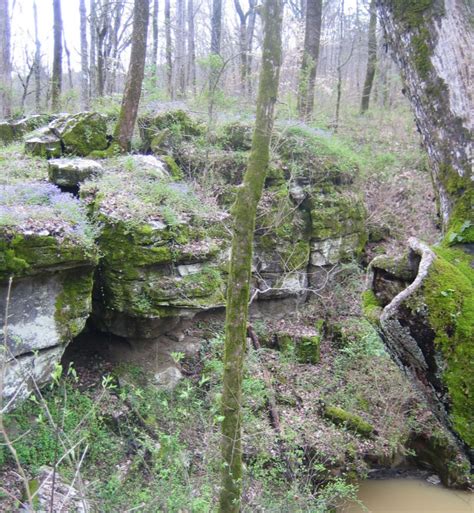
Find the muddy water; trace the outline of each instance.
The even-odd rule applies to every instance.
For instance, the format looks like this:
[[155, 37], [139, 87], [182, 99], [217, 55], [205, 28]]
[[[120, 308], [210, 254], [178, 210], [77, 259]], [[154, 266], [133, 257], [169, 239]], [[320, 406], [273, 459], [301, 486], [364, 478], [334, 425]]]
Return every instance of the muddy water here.
[[360, 484], [359, 498], [367, 509], [351, 504], [340, 509], [338, 513], [363, 513], [368, 511], [372, 513], [474, 513], [474, 494], [467, 492], [462, 492], [446, 489], [440, 486], [434, 486], [422, 480], [410, 479], [389, 479], [385, 480], [369, 480]]

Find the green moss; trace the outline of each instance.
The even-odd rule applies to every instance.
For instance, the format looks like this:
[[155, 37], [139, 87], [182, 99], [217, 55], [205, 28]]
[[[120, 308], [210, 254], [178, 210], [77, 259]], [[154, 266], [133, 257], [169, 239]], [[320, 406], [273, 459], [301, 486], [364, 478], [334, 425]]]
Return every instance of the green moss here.
[[66, 343], [78, 335], [84, 329], [85, 323], [90, 313], [92, 305], [93, 271], [92, 267], [91, 268], [77, 269], [65, 273], [62, 282], [62, 290], [56, 300], [56, 305], [55, 320], [58, 332], [61, 336], [62, 341]]
[[469, 445], [474, 445], [474, 377], [471, 367], [474, 355], [474, 271], [467, 262], [468, 257], [461, 256], [460, 250], [452, 250], [445, 248], [435, 249], [438, 256], [433, 263], [424, 284], [424, 296], [428, 310], [430, 324], [435, 333], [435, 343], [442, 352], [446, 362], [446, 368], [443, 374], [443, 379], [448, 389], [452, 406], [451, 416], [454, 428]]
[[176, 180], [182, 180], [183, 178], [183, 174], [181, 170], [172, 156], [166, 155], [160, 157], [164, 160], [167, 165], [169, 171], [172, 178]]
[[320, 359], [320, 347], [321, 339], [320, 335], [315, 335], [313, 336], [303, 336], [298, 342], [295, 353], [298, 361], [301, 363], [306, 363], [315, 364], [319, 363]]
[[106, 150], [108, 146], [106, 118], [98, 113], [90, 112], [86, 112], [68, 116], [60, 117], [49, 125], [58, 134], [62, 141], [66, 153], [82, 156], [88, 156], [93, 150]]
[[386, 255], [378, 255], [373, 261], [371, 265], [376, 268], [383, 270], [402, 280], [409, 282], [415, 280], [416, 274], [410, 265], [408, 255], [405, 254], [397, 257]]
[[424, 13], [433, 5], [434, 1], [432, 0], [419, 0], [415, 1], [411, 0], [392, 0], [393, 12], [395, 17], [405, 23], [410, 28], [417, 28], [423, 23], [424, 17]]
[[339, 407], [333, 406], [326, 406], [324, 409], [324, 416], [333, 422], [338, 425], [343, 425], [365, 437], [368, 437], [372, 435], [374, 430], [373, 426], [357, 415], [346, 411]]
[[362, 305], [364, 316], [371, 322], [378, 325], [379, 323], [380, 316], [382, 312], [382, 307], [379, 301], [372, 290], [365, 290], [362, 295]]
[[[474, 243], [474, 188], [471, 186], [469, 190], [464, 192], [461, 197], [458, 198], [450, 217], [446, 234], [444, 238], [443, 245], [449, 245], [459, 243]], [[457, 189], [461, 191], [464, 189]]]
[[25, 236], [18, 234], [12, 237], [0, 240], [0, 279], [5, 279], [12, 275], [17, 276], [29, 275], [39, 273], [43, 269], [53, 267], [61, 264], [65, 262], [69, 264], [90, 262], [93, 263], [98, 259], [95, 246], [86, 247], [80, 244], [67, 241], [60, 241], [52, 236]]
[[429, 74], [433, 67], [430, 58], [432, 51], [428, 45], [429, 37], [429, 31], [424, 27], [419, 30], [417, 34], [412, 36], [412, 50], [414, 54], [414, 65], [421, 79], [426, 80], [429, 76]]
[[[349, 194], [342, 194], [335, 191], [329, 194], [315, 194], [312, 198], [311, 219], [312, 233], [312, 237], [318, 240], [322, 240], [330, 238], [334, 238], [359, 232], [366, 233], [365, 221], [367, 215], [364, 204], [357, 196]], [[366, 234], [365, 241], [368, 239]]]
[[[205, 127], [201, 124], [195, 121], [183, 110], [176, 110], [153, 116], [143, 116], [138, 119], [138, 124], [143, 144], [144, 149], [148, 150], [153, 147], [155, 149], [162, 146], [175, 143], [183, 138], [196, 137], [203, 135], [205, 132]], [[160, 137], [159, 141], [153, 139]]]

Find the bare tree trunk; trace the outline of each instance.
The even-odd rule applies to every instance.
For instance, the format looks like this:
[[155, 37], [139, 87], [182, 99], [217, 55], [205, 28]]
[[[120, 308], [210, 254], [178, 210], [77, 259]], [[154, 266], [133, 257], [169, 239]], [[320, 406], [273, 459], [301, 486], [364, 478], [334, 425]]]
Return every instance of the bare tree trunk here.
[[239, 0], [234, 0], [234, 4], [237, 14], [239, 18], [239, 43], [240, 65], [240, 84], [242, 96], [246, 94], [247, 82], [247, 69], [248, 71], [247, 60], [248, 56], [247, 51], [247, 24], [248, 12], [244, 14], [244, 13]]
[[104, 48], [104, 44], [107, 33], [108, 28], [106, 19], [107, 15], [102, 12], [100, 29], [97, 32], [97, 93], [99, 97], [102, 97], [104, 94], [106, 74], [105, 67], [106, 63], [105, 61]]
[[7, 118], [11, 116], [11, 90], [12, 84], [11, 75], [12, 71], [11, 54], [11, 33], [9, 9], [8, 0], [0, 0], [0, 82], [1, 114], [3, 118]]
[[195, 30], [194, 19], [195, 15], [194, 10], [194, 0], [188, 0], [187, 14], [188, 24], [188, 71], [187, 75], [188, 79], [188, 83], [192, 88], [193, 94], [196, 94], [196, 61], [195, 38]]
[[443, 227], [450, 242], [474, 242], [474, 227], [472, 209], [474, 202], [474, 190], [472, 174], [472, 130], [474, 126], [474, 110], [472, 102], [472, 83], [469, 75], [472, 62], [473, 27], [471, 23], [473, 11], [471, 3], [460, 0], [440, 0], [435, 2], [409, 3], [400, 3], [387, 0], [378, 0], [379, 15], [388, 42], [400, 67], [407, 95], [415, 114], [417, 124], [430, 159], [432, 176], [437, 195]]
[[63, 31], [61, 11], [61, 0], [53, 0], [54, 26], [54, 42], [53, 63], [53, 67], [51, 85], [51, 104], [53, 112], [59, 111], [60, 106], [60, 100], [62, 88], [62, 37]]
[[262, 63], [259, 86], [255, 127], [253, 134], [252, 146], [245, 175], [232, 210], [233, 218], [233, 234], [228, 284], [225, 330], [225, 345], [222, 402], [222, 411], [224, 418], [222, 425], [222, 482], [219, 507], [220, 513], [239, 513], [241, 504], [242, 477], [241, 414], [243, 366], [246, 346], [248, 307], [251, 273], [252, 253], [257, 205], [260, 199], [268, 166], [270, 140], [273, 127], [274, 106], [277, 98], [281, 60], [281, 39], [283, 4], [282, 0], [265, 0], [262, 12], [264, 23], [264, 37]]
[[38, 28], [38, 21], [37, 8], [36, 1], [34, 1], [33, 6], [34, 25], [35, 39], [35, 60], [34, 64], [35, 92], [35, 108], [37, 114], [41, 111], [41, 44], [39, 39]]
[[185, 21], [185, 0], [176, 0], [176, 34], [175, 38], [176, 44], [176, 76], [178, 93], [180, 98], [184, 98], [186, 94], [186, 69], [185, 56], [186, 52]]
[[153, 87], [156, 87], [157, 83], [158, 53], [158, 9], [159, 7], [158, 0], [153, 0], [152, 30], [153, 43], [152, 50], [152, 83]]
[[87, 32], [87, 17], [85, 0], [80, 0], [79, 8], [80, 22], [81, 67], [81, 107], [84, 111], [89, 109], [89, 80], [88, 55]]
[[89, 95], [92, 99], [97, 96], [97, 67], [96, 63], [97, 47], [97, 17], [96, 0], [90, 0], [90, 72], [89, 70], [90, 81], [89, 85], [90, 89]]
[[165, 28], [166, 50], [166, 57], [167, 79], [167, 86], [169, 98], [172, 100], [174, 99], [173, 74], [172, 48], [171, 27], [171, 21], [170, 0], [165, 0], [164, 14], [165, 16]]
[[376, 0], [371, 0], [369, 9], [370, 11], [370, 15], [368, 35], [368, 57], [365, 81], [364, 84], [360, 110], [361, 114], [365, 113], [369, 107], [370, 96], [374, 79], [376, 69], [377, 57], [376, 27], [377, 23]]
[[254, 36], [256, 19], [257, 12], [256, 11], [256, 0], [249, 0], [249, 10], [250, 8], [249, 19], [247, 29], [247, 69], [246, 73], [247, 81], [247, 93], [250, 98], [252, 95], [252, 87], [253, 83], [252, 79], [253, 45]]
[[312, 114], [314, 106], [314, 93], [316, 73], [319, 54], [320, 40], [322, 17], [322, 0], [307, 0], [305, 23], [305, 35], [303, 57], [300, 71], [298, 97], [298, 108], [299, 116], [304, 119], [310, 118]]
[[134, 7], [132, 39], [132, 43], [130, 61], [119, 119], [115, 131], [115, 137], [123, 151], [127, 151], [129, 149], [137, 116], [145, 67], [146, 53], [146, 47], [149, 17], [149, 4], [150, 0], [135, 0]]
[[222, 0], [213, 0], [212, 5], [211, 32], [211, 54], [216, 55], [220, 55], [221, 47], [222, 20]]
[[343, 66], [342, 61], [343, 44], [344, 32], [344, 0], [341, 0], [340, 7], [340, 29], [339, 36], [340, 38], [337, 62], [337, 85], [336, 100], [335, 127], [334, 126], [336, 132], [339, 124], [340, 109], [340, 105], [342, 94], [342, 70]]
[[73, 85], [72, 72], [71, 63], [70, 52], [68, 48], [64, 32], [63, 33], [63, 41], [64, 49], [66, 56], [68, 74], [68, 78], [69, 88], [73, 90]]

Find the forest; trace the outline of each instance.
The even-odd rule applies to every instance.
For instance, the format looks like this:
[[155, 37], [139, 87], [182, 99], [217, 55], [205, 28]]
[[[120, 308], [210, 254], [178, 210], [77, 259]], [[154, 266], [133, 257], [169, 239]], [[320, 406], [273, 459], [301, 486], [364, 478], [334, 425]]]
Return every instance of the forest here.
[[474, 5], [467, 0], [0, 0], [0, 512], [322, 513], [468, 513], [474, 510], [474, 298], [473, 49]]

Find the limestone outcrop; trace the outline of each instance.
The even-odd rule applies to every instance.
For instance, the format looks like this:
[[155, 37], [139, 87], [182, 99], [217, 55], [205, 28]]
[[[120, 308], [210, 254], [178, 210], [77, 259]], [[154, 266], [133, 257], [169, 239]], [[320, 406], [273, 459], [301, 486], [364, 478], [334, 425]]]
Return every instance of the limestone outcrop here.
[[41, 183], [21, 185], [0, 185], [0, 322], [3, 328], [1, 336], [3, 351], [0, 357], [0, 364], [5, 366], [4, 399], [12, 404], [26, 396], [30, 390], [48, 381], [67, 344], [82, 331], [91, 309], [93, 273], [97, 258], [91, 227], [79, 202], [70, 196], [62, 193], [55, 186]]
[[101, 226], [98, 242], [102, 256], [97, 287], [97, 322], [102, 328], [121, 336], [132, 337], [159, 336], [162, 327], [170, 327], [176, 319], [192, 316], [199, 311], [224, 305], [224, 282], [220, 256], [223, 245], [223, 228], [220, 222], [226, 215], [198, 196], [189, 184], [174, 182], [166, 176], [166, 165], [149, 166], [125, 167], [107, 173], [103, 177], [87, 181], [81, 188], [81, 197]]

